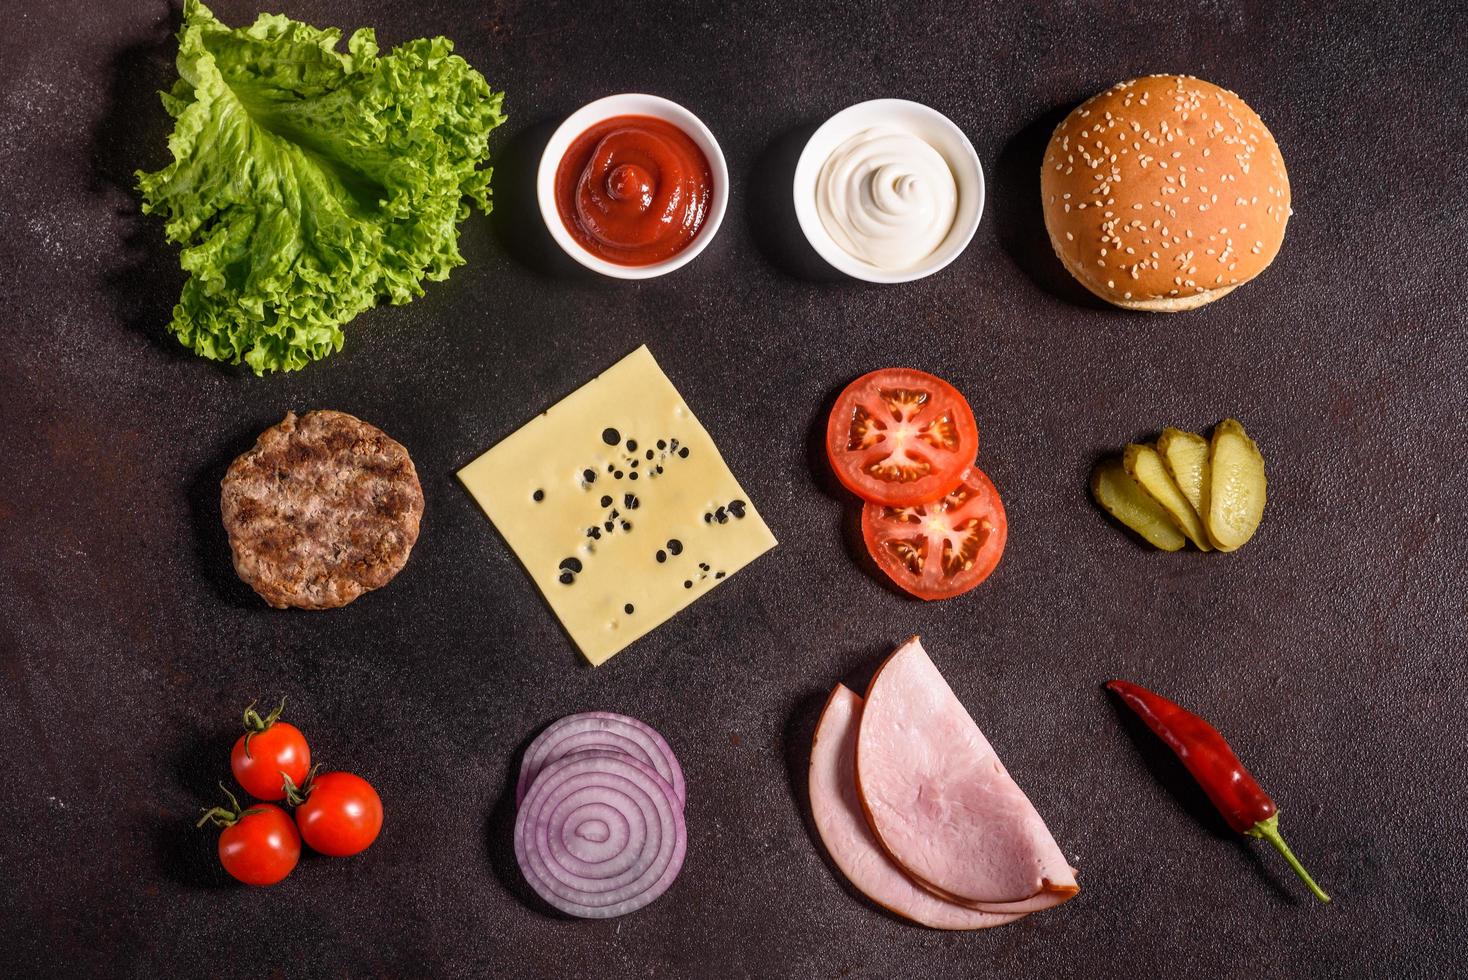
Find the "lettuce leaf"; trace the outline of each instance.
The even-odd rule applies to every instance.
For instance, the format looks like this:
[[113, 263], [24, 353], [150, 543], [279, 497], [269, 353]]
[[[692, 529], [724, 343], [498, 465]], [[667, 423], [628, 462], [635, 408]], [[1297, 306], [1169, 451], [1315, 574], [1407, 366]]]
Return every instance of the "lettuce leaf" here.
[[163, 215], [169, 240], [182, 246], [181, 266], [189, 274], [168, 329], [201, 356], [230, 363], [246, 362], [257, 374], [301, 367], [342, 348], [342, 324], [384, 299], [399, 305], [423, 294], [422, 279], [441, 281], [464, 260], [458, 249], [458, 223], [474, 208], [490, 211], [487, 135], [505, 119], [499, 94], [440, 37], [407, 42], [380, 56], [372, 29], [357, 30], [341, 53], [337, 29], [320, 29], [277, 15], [262, 15], [248, 28], [228, 29], [198, 0], [185, 0], [177, 63], [180, 79], [161, 99], [176, 123], [168, 143], [174, 162], [153, 173], [137, 173], [145, 212]]

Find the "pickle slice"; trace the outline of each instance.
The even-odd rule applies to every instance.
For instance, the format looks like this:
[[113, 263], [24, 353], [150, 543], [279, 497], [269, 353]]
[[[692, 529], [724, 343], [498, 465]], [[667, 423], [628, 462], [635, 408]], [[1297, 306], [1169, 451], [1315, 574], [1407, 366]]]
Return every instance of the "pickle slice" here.
[[1261, 520], [1266, 501], [1266, 481], [1264, 461], [1258, 447], [1235, 419], [1225, 419], [1216, 426], [1212, 435], [1209, 457], [1209, 477], [1204, 484], [1204, 521], [1209, 538], [1220, 551], [1233, 551], [1248, 541], [1255, 532]]
[[1177, 551], [1185, 545], [1186, 539], [1163, 508], [1128, 474], [1121, 460], [1109, 459], [1099, 464], [1092, 473], [1091, 491], [1098, 504], [1107, 512], [1155, 546], [1165, 551]]
[[1161, 455], [1172, 478], [1201, 519], [1203, 512], [1203, 485], [1207, 479], [1209, 442], [1198, 434], [1169, 427], [1164, 428], [1156, 444], [1157, 451]]
[[1131, 444], [1126, 447], [1123, 459], [1124, 469], [1170, 516], [1174, 524], [1202, 551], [1211, 550], [1207, 534], [1199, 516], [1167, 471], [1162, 457], [1151, 445]]

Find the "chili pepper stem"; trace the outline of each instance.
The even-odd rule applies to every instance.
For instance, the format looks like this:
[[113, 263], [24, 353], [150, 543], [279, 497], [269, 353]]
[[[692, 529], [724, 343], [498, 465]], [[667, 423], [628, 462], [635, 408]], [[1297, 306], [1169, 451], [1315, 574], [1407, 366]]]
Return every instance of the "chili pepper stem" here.
[[1245, 832], [1250, 836], [1267, 840], [1279, 852], [1316, 898], [1325, 903], [1329, 903], [1331, 899], [1315, 881], [1290, 849], [1278, 829], [1278, 812], [1259, 822]]

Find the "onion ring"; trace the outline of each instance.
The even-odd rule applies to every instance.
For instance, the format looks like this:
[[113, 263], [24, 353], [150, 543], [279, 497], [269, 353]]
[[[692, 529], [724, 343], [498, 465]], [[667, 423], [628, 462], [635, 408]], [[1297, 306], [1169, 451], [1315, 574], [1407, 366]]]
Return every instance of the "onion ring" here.
[[610, 712], [588, 712], [566, 716], [547, 727], [526, 749], [516, 790], [517, 807], [522, 803], [540, 772], [551, 762], [588, 748], [617, 750], [652, 768], [672, 786], [679, 809], [686, 802], [686, 783], [680, 766], [670, 746], [663, 737], [649, 726], [635, 718]]
[[686, 851], [686, 826], [675, 788], [652, 767], [618, 750], [584, 750], [549, 763], [538, 773], [517, 814], [514, 836], [515, 855], [527, 883], [548, 904], [569, 915], [587, 918], [611, 918], [642, 908], [663, 894], [680, 872]]

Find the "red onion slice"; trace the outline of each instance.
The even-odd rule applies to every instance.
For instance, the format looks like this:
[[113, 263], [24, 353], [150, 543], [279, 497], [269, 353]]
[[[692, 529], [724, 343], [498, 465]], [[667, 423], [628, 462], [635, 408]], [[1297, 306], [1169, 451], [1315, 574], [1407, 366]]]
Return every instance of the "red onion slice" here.
[[551, 762], [537, 776], [517, 814], [514, 836], [516, 858], [527, 882], [548, 904], [570, 915], [588, 918], [614, 918], [645, 906], [665, 892], [680, 872], [686, 850], [686, 825], [674, 787], [653, 768], [618, 751], [589, 750]]
[[679, 808], [686, 802], [686, 783], [680, 766], [672, 749], [663, 737], [649, 726], [635, 718], [610, 712], [589, 712], [566, 716], [548, 727], [530, 744], [525, 753], [516, 792], [517, 806], [522, 803], [540, 771], [550, 763], [574, 752], [589, 748], [617, 750], [651, 767], [672, 786]]

